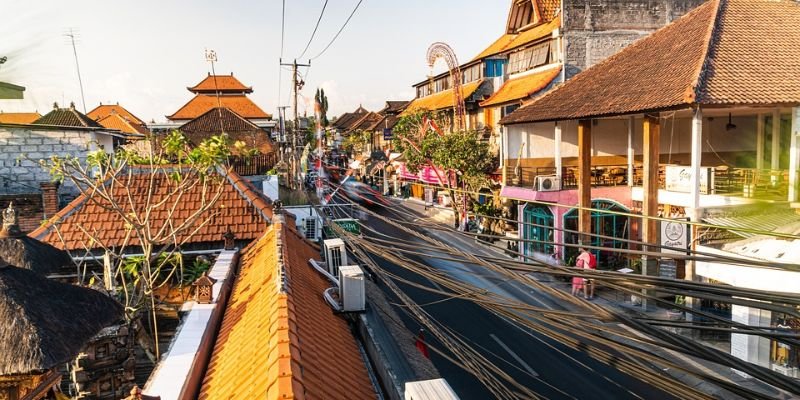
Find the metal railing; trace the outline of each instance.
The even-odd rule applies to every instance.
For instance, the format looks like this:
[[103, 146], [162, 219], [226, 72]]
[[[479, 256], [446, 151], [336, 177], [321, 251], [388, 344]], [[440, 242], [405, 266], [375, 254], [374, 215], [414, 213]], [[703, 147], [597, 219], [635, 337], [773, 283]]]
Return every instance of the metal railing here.
[[245, 176], [264, 175], [276, 165], [277, 161], [277, 153], [274, 152], [266, 154], [260, 154], [252, 156], [230, 156], [229, 161], [230, 165], [238, 175]]

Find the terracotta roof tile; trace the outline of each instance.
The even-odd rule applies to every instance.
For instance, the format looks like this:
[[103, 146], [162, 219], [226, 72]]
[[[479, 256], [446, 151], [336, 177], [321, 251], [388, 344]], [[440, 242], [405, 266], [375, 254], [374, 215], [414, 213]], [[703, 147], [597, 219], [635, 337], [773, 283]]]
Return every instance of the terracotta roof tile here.
[[479, 104], [483, 107], [495, 106], [506, 103], [515, 102], [526, 99], [538, 92], [546, 88], [558, 77], [561, 70], [560, 64], [558, 67], [508, 80], [501, 86], [499, 90], [486, 100]]
[[249, 119], [266, 119], [271, 118], [271, 115], [265, 112], [254, 103], [247, 97], [243, 95], [230, 95], [220, 96], [219, 104], [216, 96], [211, 96], [202, 94], [198, 94], [191, 100], [172, 115], [167, 117], [169, 120], [190, 120], [196, 118], [221, 104], [222, 107], [228, 108], [243, 117]]
[[[230, 170], [223, 179], [220, 197], [210, 210], [203, 214], [190, 226], [198, 229], [188, 229], [178, 236], [178, 240], [188, 243], [221, 242], [224, 234], [230, 229], [239, 240], [255, 239], [260, 236], [272, 215], [271, 207], [252, 185]], [[85, 195], [81, 195], [49, 220], [46, 224], [31, 232], [30, 236], [64, 250], [82, 250], [100, 247], [125, 246], [127, 233], [124, 222], [118, 213], [106, 209], [106, 203], [98, 198], [90, 199]], [[185, 221], [199, 209], [204, 190], [202, 185], [195, 185], [173, 201], [166, 201], [162, 206], [154, 208], [150, 216], [152, 230], [156, 231], [167, 223], [177, 226]], [[151, 174], [140, 172], [119, 177], [113, 193], [121, 199], [117, 202], [130, 211], [130, 202], [126, 200], [129, 193], [132, 197], [140, 215], [145, 205]], [[175, 183], [161, 176], [153, 176], [157, 189], [152, 196], [151, 204], [158, 203]], [[218, 187], [210, 184], [205, 190], [205, 196], [215, 195]], [[134, 238], [127, 244], [136, 246], [139, 242]], [[174, 205], [174, 212], [170, 218], [170, 211]], [[91, 234], [96, 240], [90, 239]]]
[[106, 105], [100, 104], [100, 105], [86, 114], [90, 118], [97, 121], [109, 115], [117, 114], [121, 116], [127, 120], [140, 125], [145, 125], [144, 121], [143, 121], [134, 115], [122, 106], [118, 104], [112, 105]]
[[504, 124], [599, 117], [689, 107], [695, 105], [755, 105], [800, 104], [800, 65], [797, 61], [800, 56], [800, 29], [800, 2], [786, 0], [710, 0], [671, 24], [636, 42], [614, 55], [579, 74], [561, 86], [500, 120]]
[[[319, 252], [297, 233], [291, 223], [278, 222], [277, 218], [264, 235], [243, 251], [240, 261], [240, 270], [228, 302], [221, 326], [201, 388], [200, 399], [372, 399], [376, 397], [355, 340], [346, 321], [334, 314], [322, 297], [322, 293], [331, 284], [306, 263], [310, 258], [318, 259]], [[281, 270], [285, 273], [285, 284], [280, 284], [278, 276]]]
[[336, 121], [332, 124], [335, 128], [345, 130], [350, 130], [354, 129], [355, 124], [359, 122], [369, 111], [360, 106], [354, 112], [350, 113], [345, 113], [338, 117]]
[[215, 107], [198, 117], [184, 124], [178, 129], [186, 136], [190, 143], [196, 145], [213, 135], [218, 135], [222, 129], [233, 141], [241, 141], [245, 143], [248, 149], [257, 149], [260, 153], [265, 154], [273, 152], [275, 147], [267, 132], [251, 122], [227, 108], [217, 108]]
[[0, 123], [17, 124], [30, 124], [42, 117], [38, 112], [30, 113], [10, 113], [0, 112]]
[[98, 123], [104, 127], [110, 129], [118, 130], [124, 133], [135, 135], [145, 135], [150, 132], [142, 125], [127, 119], [119, 114], [109, 114], [97, 120]]
[[194, 93], [200, 93], [213, 94], [218, 91], [222, 93], [252, 93], [253, 91], [252, 87], [246, 86], [231, 74], [232, 75], [210, 75], [210, 74], [195, 86], [187, 88], [190, 91]]
[[483, 51], [473, 58], [473, 61], [485, 58], [512, 50], [533, 42], [540, 39], [551, 36], [554, 30], [560, 28], [561, 19], [559, 15], [548, 22], [537, 26], [517, 34], [504, 34]]
[[[423, 109], [433, 111], [441, 110], [454, 107], [453, 89], [448, 89], [425, 97], [414, 99], [403, 112], [404, 115], [414, 111]], [[461, 86], [462, 98], [466, 99], [474, 93], [480, 86], [483, 82], [483, 80], [478, 80]]]

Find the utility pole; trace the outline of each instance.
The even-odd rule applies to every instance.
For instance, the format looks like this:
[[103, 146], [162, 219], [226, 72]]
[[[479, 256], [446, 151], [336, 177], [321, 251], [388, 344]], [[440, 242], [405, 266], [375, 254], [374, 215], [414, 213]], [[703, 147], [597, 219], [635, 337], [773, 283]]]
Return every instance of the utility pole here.
[[84, 114], [87, 112], [86, 108], [84, 91], [77, 53], [75, 39], [76, 41], [77, 32], [76, 34], [71, 27], [68, 32], [63, 35], [67, 37], [71, 40], [70, 41], [74, 55], [79, 84], [83, 109]]
[[297, 138], [299, 126], [299, 114], [297, 105], [298, 93], [304, 84], [303, 80], [298, 80], [298, 67], [311, 67], [310, 61], [309, 59], [308, 64], [298, 64], [296, 59], [291, 64], [283, 63], [281, 60], [280, 66], [292, 66], [293, 98], [294, 128], [292, 134], [291, 163], [290, 169], [291, 173], [290, 186], [294, 187], [297, 174], [297, 153], [296, 149], [297, 145]]
[[279, 118], [279, 139], [278, 141], [280, 145], [280, 161], [284, 162], [284, 156], [286, 144], [285, 116], [285, 109], [290, 107], [288, 106], [279, 106], [278, 108], [279, 114], [278, 112]]

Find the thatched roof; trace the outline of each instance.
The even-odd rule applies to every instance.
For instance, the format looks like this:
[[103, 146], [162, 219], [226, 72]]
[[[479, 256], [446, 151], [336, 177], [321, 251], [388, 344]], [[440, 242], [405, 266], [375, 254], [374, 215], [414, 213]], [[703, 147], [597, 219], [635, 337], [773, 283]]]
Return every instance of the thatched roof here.
[[0, 322], [0, 375], [23, 374], [48, 370], [74, 358], [96, 333], [119, 320], [123, 314], [123, 307], [111, 298], [95, 290], [53, 281], [29, 270], [6, 265], [0, 268]]
[[26, 236], [19, 237], [0, 237], [0, 259], [5, 261], [9, 264], [22, 268], [28, 269], [44, 275], [55, 272], [62, 266], [67, 266], [72, 264], [72, 260], [68, 253], [51, 245]]

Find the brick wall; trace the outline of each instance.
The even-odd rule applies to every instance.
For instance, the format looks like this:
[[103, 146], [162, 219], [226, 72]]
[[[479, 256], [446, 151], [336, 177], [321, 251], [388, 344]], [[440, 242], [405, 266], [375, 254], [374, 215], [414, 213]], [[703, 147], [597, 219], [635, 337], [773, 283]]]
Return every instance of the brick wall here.
[[41, 194], [20, 194], [16, 195], [0, 195], [0, 210], [5, 210], [12, 201], [19, 214], [19, 223], [21, 231], [25, 233], [29, 232], [39, 227], [44, 218], [42, 199]]
[[[87, 154], [92, 135], [90, 132], [71, 130], [47, 130], [20, 128], [0, 127], [0, 194], [40, 193], [40, 183], [50, 181], [51, 177], [48, 171], [39, 166], [38, 160], [47, 159], [54, 155], [62, 157], [68, 155], [77, 156], [84, 160]], [[76, 190], [73, 186], [66, 184], [61, 189], [62, 193], [75, 194]]]
[[565, 61], [568, 78], [616, 53], [634, 41], [647, 35], [681, 16], [705, 1], [703, 0], [564, 0], [564, 36], [566, 47]]

